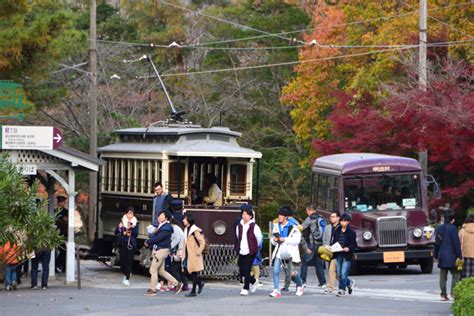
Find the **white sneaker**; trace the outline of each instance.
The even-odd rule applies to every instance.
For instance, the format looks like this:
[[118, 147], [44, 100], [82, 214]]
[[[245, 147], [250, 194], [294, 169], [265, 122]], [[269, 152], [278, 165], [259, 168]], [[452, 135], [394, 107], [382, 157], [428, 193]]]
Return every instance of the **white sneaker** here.
[[124, 276], [122, 280], [122, 284], [125, 285], [126, 277]]
[[258, 280], [256, 280], [254, 284], [250, 284], [250, 291], [251, 293], [255, 293], [258, 287]]
[[333, 289], [331, 288], [327, 288], [322, 292], [325, 294], [333, 294]]
[[269, 296], [271, 297], [278, 298], [282, 297], [281, 296], [281, 294], [279, 290], [278, 289], [274, 289], [272, 293], [271, 292]]
[[129, 280], [124, 280], [123, 284], [126, 286], [130, 286], [130, 284]]
[[327, 287], [327, 285], [325, 284], [320, 285], [318, 284], [317, 288], [320, 289], [326, 289]]
[[302, 296], [304, 292], [304, 287], [300, 286], [302, 287], [297, 287], [296, 294], [296, 296]]
[[335, 295], [338, 297], [345, 296], [346, 294], [345, 290], [338, 290], [337, 294]]
[[303, 283], [303, 288], [306, 288], [307, 286], [307, 284], [305, 283]]
[[245, 289], [242, 289], [240, 293], [241, 296], [248, 296], [249, 295], [249, 291]]

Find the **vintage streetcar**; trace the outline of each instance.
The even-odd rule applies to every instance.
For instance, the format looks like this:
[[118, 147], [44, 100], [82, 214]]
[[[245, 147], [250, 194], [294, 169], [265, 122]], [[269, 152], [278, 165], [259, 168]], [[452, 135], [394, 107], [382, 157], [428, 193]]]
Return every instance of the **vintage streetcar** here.
[[435, 183], [435, 188], [439, 190], [437, 183], [433, 180], [429, 182], [425, 179], [422, 169], [418, 161], [409, 158], [377, 154], [357, 153], [324, 156], [316, 159], [312, 167], [311, 192], [311, 200], [317, 206], [318, 212], [328, 219], [330, 210], [337, 210], [341, 213], [348, 213], [352, 215], [351, 225], [356, 231], [358, 248], [354, 256], [356, 266], [381, 264], [404, 267], [408, 264], [419, 264], [423, 273], [431, 273], [433, 266], [434, 229], [429, 226], [429, 218], [427, 192], [427, 183]]
[[[117, 142], [98, 149], [101, 158], [108, 163], [100, 169], [99, 180], [99, 247], [99, 256], [103, 259], [111, 259], [114, 264], [119, 255], [114, 246], [114, 230], [125, 209], [129, 206], [134, 206], [139, 223], [139, 251], [136, 255], [136, 260], [146, 267], [147, 250], [141, 247], [147, 237], [146, 228], [151, 223], [154, 192], [153, 184], [158, 181], [162, 183], [165, 191], [173, 196], [173, 205], [182, 205], [182, 212], [193, 212], [197, 223], [210, 243], [210, 249], [205, 258], [205, 276], [223, 278], [235, 275], [235, 254], [234, 248], [235, 222], [240, 216], [239, 205], [252, 202], [253, 167], [257, 166], [256, 174], [258, 178], [258, 161], [263, 155], [259, 152], [239, 146], [237, 140], [242, 134], [223, 127], [206, 128], [186, 122], [172, 120], [158, 123], [147, 128], [129, 128], [116, 131]], [[203, 204], [199, 199], [199, 191], [206, 195], [206, 176], [210, 174], [214, 175], [222, 192], [222, 206], [214, 206]], [[258, 184], [255, 191], [258, 196]]]

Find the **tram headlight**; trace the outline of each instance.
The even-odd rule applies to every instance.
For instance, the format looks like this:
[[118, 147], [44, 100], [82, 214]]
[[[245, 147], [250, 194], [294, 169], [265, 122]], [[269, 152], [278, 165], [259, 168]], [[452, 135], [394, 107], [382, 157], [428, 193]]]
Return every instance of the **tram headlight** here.
[[227, 229], [225, 222], [218, 220], [213, 223], [213, 230], [215, 234], [221, 236], [225, 234]]
[[413, 231], [413, 236], [416, 238], [421, 238], [423, 232], [422, 231], [420, 228], [415, 228]]
[[362, 236], [364, 237], [362, 238], [366, 241], [370, 241], [372, 238], [372, 233], [369, 231], [365, 231]]

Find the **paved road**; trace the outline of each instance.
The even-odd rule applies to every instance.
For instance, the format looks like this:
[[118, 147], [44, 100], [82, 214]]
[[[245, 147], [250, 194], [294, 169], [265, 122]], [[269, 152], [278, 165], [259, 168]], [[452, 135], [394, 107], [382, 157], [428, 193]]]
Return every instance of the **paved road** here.
[[248, 297], [239, 297], [240, 285], [235, 282], [208, 282], [202, 294], [194, 299], [170, 293], [160, 293], [155, 297], [147, 297], [143, 295], [148, 285], [148, 277], [141, 275], [133, 275], [131, 287], [122, 287], [121, 282], [121, 275], [119, 271], [108, 268], [94, 262], [84, 262], [81, 269], [83, 277], [83, 287], [80, 291], [74, 286], [66, 286], [61, 278], [51, 283], [49, 290], [36, 290], [22, 289], [10, 292], [0, 291], [0, 315], [154, 315], [158, 314], [179, 315], [304, 315], [449, 315], [451, 303], [439, 301], [438, 280], [438, 269], [430, 275], [420, 274], [418, 267], [414, 266], [404, 270], [390, 270], [382, 268], [354, 277], [356, 281], [356, 289], [353, 295], [344, 297], [336, 297], [332, 295], [325, 295], [314, 286], [315, 275], [311, 272], [309, 285], [303, 297], [296, 297], [293, 291], [277, 300], [268, 296], [273, 287], [270, 278], [262, 278], [264, 285], [255, 294]]

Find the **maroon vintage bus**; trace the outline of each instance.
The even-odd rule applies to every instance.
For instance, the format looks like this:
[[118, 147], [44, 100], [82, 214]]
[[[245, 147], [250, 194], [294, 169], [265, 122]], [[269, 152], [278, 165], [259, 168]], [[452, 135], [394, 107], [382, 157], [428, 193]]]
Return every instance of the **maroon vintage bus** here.
[[348, 213], [352, 215], [351, 225], [356, 231], [358, 248], [354, 256], [355, 266], [383, 264], [391, 266], [405, 267], [409, 264], [419, 264], [423, 273], [431, 273], [433, 266], [434, 229], [429, 226], [429, 216], [427, 196], [427, 183], [420, 164], [414, 159], [402, 157], [368, 153], [350, 153], [325, 156], [317, 159], [312, 166], [311, 193], [311, 201], [317, 208], [319, 213], [328, 218], [330, 210], [338, 210], [342, 213]]

